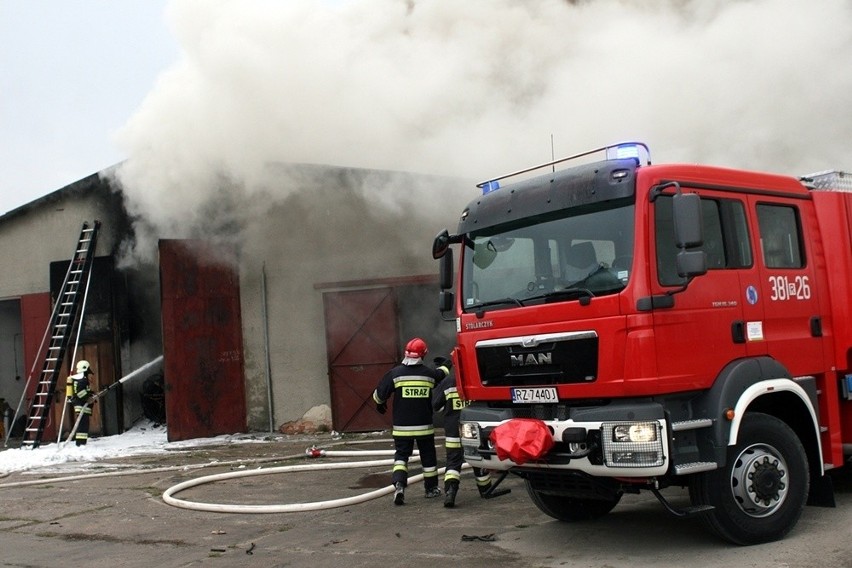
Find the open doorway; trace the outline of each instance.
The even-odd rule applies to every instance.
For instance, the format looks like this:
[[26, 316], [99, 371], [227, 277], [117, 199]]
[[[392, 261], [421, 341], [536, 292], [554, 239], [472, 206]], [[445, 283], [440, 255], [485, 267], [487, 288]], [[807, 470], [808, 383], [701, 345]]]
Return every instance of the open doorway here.
[[21, 311], [20, 300], [16, 299], [0, 301], [0, 418], [3, 422], [4, 434], [11, 425], [12, 418], [24, 391], [26, 372], [23, 353], [23, 339], [21, 323]]

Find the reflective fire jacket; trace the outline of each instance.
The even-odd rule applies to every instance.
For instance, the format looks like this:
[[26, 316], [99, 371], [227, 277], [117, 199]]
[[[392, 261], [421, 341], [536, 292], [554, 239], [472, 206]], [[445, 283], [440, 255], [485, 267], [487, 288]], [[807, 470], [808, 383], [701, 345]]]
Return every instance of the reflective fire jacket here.
[[391, 369], [383, 376], [373, 394], [373, 399], [376, 404], [385, 404], [393, 395], [393, 437], [416, 437], [434, 434], [432, 403], [431, 404], [432, 392], [438, 382], [450, 373], [446, 366], [435, 369], [421, 363], [411, 365], [401, 364]]

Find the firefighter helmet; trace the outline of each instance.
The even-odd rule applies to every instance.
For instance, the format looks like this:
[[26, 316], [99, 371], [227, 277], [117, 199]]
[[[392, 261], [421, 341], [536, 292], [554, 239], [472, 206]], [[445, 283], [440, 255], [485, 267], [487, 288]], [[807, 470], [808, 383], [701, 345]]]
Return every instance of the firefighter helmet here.
[[90, 370], [90, 365], [88, 361], [84, 360], [81, 360], [77, 362], [76, 367], [76, 372], [80, 373], [82, 372], [86, 372]]
[[405, 358], [421, 358], [425, 356], [428, 351], [426, 343], [421, 339], [415, 337], [406, 344], [405, 351]]

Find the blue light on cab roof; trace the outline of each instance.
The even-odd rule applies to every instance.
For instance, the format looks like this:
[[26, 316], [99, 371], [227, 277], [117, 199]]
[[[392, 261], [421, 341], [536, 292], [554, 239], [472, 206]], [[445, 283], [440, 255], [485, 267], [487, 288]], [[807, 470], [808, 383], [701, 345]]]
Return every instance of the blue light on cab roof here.
[[491, 192], [496, 190], [500, 188], [500, 182], [495, 180], [496, 181], [488, 181], [482, 185], [482, 189], [483, 195]]
[[650, 166], [650, 155], [646, 145], [638, 142], [631, 142], [614, 145], [606, 148], [606, 160], [633, 159], [640, 165], [645, 161]]
[[618, 159], [634, 158], [639, 159], [639, 150], [636, 144], [630, 144], [628, 145], [621, 145], [617, 146], [613, 149], [615, 152], [615, 158]]

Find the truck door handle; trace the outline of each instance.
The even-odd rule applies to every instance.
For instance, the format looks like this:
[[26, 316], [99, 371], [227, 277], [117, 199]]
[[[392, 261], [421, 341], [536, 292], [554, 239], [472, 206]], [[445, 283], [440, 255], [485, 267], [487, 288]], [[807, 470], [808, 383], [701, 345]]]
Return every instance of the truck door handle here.
[[812, 337], [821, 337], [823, 336], [821, 320], [821, 316], [812, 316], [810, 319], [810, 330]]
[[732, 337], [733, 342], [737, 344], [741, 344], [746, 342], [745, 331], [745, 322], [741, 320], [737, 320], [732, 323], [731, 329]]

